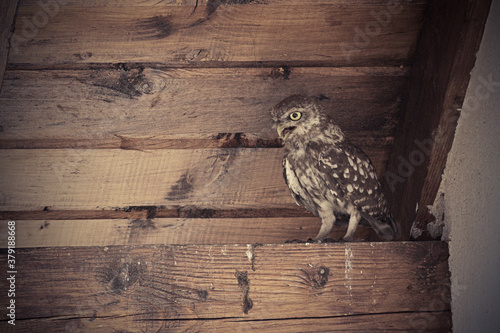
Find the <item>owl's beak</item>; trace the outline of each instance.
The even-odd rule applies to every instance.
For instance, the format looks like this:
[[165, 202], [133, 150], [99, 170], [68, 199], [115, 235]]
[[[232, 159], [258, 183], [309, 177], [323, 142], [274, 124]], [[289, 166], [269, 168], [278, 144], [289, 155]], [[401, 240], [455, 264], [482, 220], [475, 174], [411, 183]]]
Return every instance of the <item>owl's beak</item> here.
[[279, 136], [284, 140], [286, 140], [291, 132], [296, 128], [294, 127], [287, 127], [280, 124], [279, 124], [275, 127], [277, 127], [277, 131]]
[[283, 135], [283, 130], [286, 128], [280, 124], [277, 124], [276, 126], [278, 134], [280, 138], [283, 138], [282, 133]]

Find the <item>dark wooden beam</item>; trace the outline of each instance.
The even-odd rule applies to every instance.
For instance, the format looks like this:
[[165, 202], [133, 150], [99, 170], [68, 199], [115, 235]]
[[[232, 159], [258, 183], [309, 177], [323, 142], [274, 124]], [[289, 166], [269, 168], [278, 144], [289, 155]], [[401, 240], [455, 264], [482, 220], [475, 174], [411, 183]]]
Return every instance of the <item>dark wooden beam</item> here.
[[437, 0], [429, 3], [417, 48], [414, 57], [410, 78], [405, 117], [395, 137], [395, 144], [384, 176], [387, 190], [396, 217], [402, 225], [402, 240], [411, 238], [422, 240], [432, 238], [427, 230], [427, 224], [435, 219], [428, 211], [428, 206], [433, 204], [440, 184], [441, 178], [453, 140], [457, 121], [475, 60], [475, 55], [479, 47], [491, 1], [487, 0], [459, 0], [455, 1]]
[[[145, 246], [73, 247], [16, 249], [15, 273], [10, 273], [11, 281], [15, 286], [16, 330], [21, 331], [36, 331], [57, 332], [77, 330], [97, 332], [126, 331], [156, 332], [161, 331], [209, 331], [220, 322], [222, 332], [247, 331], [283, 331], [283, 326], [287, 327], [286, 331], [327, 331], [327, 323], [351, 331], [372, 331], [376, 328], [382, 331], [451, 331], [450, 294], [450, 274], [448, 268], [448, 245], [441, 242], [388, 242], [382, 243], [302, 244], [271, 245]], [[0, 303], [8, 305], [10, 301], [6, 292], [0, 294]], [[7, 325], [5, 316], [0, 324], [3, 328]], [[5, 249], [0, 257], [6, 264]], [[6, 282], [5, 269], [0, 277]]]

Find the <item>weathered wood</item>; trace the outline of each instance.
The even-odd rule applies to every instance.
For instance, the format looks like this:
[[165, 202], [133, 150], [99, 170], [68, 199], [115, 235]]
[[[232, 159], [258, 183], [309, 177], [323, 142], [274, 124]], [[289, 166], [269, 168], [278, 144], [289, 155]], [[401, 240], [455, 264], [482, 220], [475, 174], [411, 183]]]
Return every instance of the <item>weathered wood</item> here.
[[[0, 150], [0, 210], [7, 211], [30, 210], [41, 210], [48, 206], [53, 210], [95, 210], [121, 208], [128, 206], [162, 206], [173, 208], [190, 205], [202, 208], [225, 209], [250, 208], [284, 208], [296, 206], [282, 177], [281, 149], [234, 149], [164, 150], [143, 151], [116, 149], [58, 149], [48, 150], [40, 149]], [[382, 170], [385, 162], [385, 151], [378, 154], [368, 153], [378, 170]]]
[[441, 178], [452, 143], [459, 113], [461, 109], [467, 87], [488, 14], [491, 1], [473, 0], [453, 1], [439, 0], [430, 2], [412, 67], [405, 120], [395, 138], [395, 145], [385, 175], [389, 185], [391, 202], [396, 216], [402, 225], [403, 239], [408, 239], [413, 225], [412, 237], [419, 239], [430, 239], [426, 224], [435, 219], [428, 211], [428, 206], [433, 204], [440, 184]]
[[[335, 2], [295, 1], [291, 4], [278, 0], [254, 1], [214, 1], [192, 3], [188, 5], [140, 6], [131, 5], [121, 6], [96, 6], [88, 2], [86, 7], [61, 6], [48, 14], [38, 6], [20, 6], [9, 62], [16, 65], [47, 66], [69, 64], [134, 62], [179, 65], [233, 62], [258, 64], [262, 62], [305, 61], [340, 66], [351, 64], [363, 65], [398, 64], [405, 63], [413, 51], [426, 5], [426, 1], [407, 1], [395, 4], [391, 1]], [[381, 11], [388, 14], [377, 19]]]
[[[189, 219], [159, 218], [149, 219], [69, 220], [16, 220], [17, 231], [16, 236], [16, 246], [24, 248], [33, 247], [81, 246], [139, 245], [158, 244], [172, 245], [189, 244], [243, 244], [250, 243], [283, 244], [287, 241], [297, 240], [304, 241], [315, 236], [321, 224], [320, 219], [315, 217], [287, 218], [280, 217], [276, 218], [245, 218], [221, 219], [207, 218]], [[7, 224], [3, 222], [0, 226], [0, 248], [7, 248]], [[356, 240], [368, 239], [370, 232], [366, 227], [360, 226], [355, 235]], [[336, 227], [328, 237], [337, 240], [345, 235], [346, 227]]]
[[8, 57], [9, 49], [9, 39], [14, 22], [14, 18], [17, 8], [18, 0], [0, 0], [0, 92], [2, 88], [3, 79]]
[[[109, 333], [109, 326], [122, 328], [124, 332], [139, 331], [139, 327], [145, 332], [191, 332], [195, 333], [214, 332], [230, 333], [239, 332], [261, 332], [292, 333], [315, 332], [319, 333], [332, 332], [414, 332], [439, 333], [452, 332], [451, 316], [448, 311], [434, 312], [404, 313], [344, 316], [321, 318], [316, 318], [253, 320], [245, 318], [176, 320], [158, 321], [147, 321], [144, 315], [116, 316], [109, 318], [98, 318], [102, 325], [98, 327], [91, 323], [95, 320], [93, 315], [89, 317], [77, 316], [60, 320], [46, 319], [28, 320], [17, 324], [16, 330], [11, 330], [8, 326], [4, 332], [36, 332], [41, 329], [50, 330], [50, 332], [95, 332]], [[134, 323], [139, 320], [140, 324]]]
[[309, 217], [314, 216], [303, 207], [288, 208], [232, 209], [211, 209], [192, 206], [183, 206], [175, 208], [168, 208], [161, 206], [149, 206], [134, 206], [118, 207], [112, 210], [53, 210], [48, 206], [41, 210], [19, 211], [0, 211], [0, 220], [76, 220], [99, 219], [132, 219], [171, 218], [258, 218], [293, 217]]
[[0, 96], [0, 112], [3, 130], [0, 134], [0, 147], [5, 148], [62, 148], [82, 147], [138, 149], [232, 147], [279, 147], [276, 131], [272, 127], [270, 109], [283, 98], [294, 93], [303, 93], [319, 97], [352, 141], [366, 149], [388, 149], [391, 144], [407, 72], [406, 68], [287, 68], [286, 80], [278, 68], [182, 69], [120, 68], [79, 71], [7, 71], [4, 88]]
[[[16, 249], [16, 310], [16, 328], [26, 331], [33, 327], [46, 331], [81, 329], [89, 331], [115, 330], [153, 332], [162, 329], [199, 331], [220, 321], [225, 331], [238, 327], [244, 330], [251, 327], [276, 329], [278, 318], [282, 325], [308, 323], [312, 325], [307, 331], [315, 331], [317, 319], [318, 330], [328, 323], [338, 323], [344, 327], [407, 330], [443, 329], [450, 331], [450, 298], [447, 244], [438, 242], [374, 243], [266, 245], [174, 246], [100, 247]], [[6, 304], [6, 293], [1, 293], [0, 302]]]

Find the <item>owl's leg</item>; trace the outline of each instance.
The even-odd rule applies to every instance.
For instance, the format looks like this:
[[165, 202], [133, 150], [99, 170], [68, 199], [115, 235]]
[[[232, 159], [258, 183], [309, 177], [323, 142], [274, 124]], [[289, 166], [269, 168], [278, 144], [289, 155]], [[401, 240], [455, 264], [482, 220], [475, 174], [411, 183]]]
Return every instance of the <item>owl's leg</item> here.
[[350, 212], [350, 217], [348, 226], [348, 230], [343, 238], [344, 241], [352, 241], [354, 237], [354, 234], [361, 219], [361, 215], [359, 211], [356, 209], [352, 209]]
[[330, 232], [336, 220], [336, 218], [334, 214], [333, 213], [333, 207], [331, 210], [329, 209], [325, 211], [320, 212], [320, 216], [322, 220], [322, 224], [319, 232], [317, 235], [314, 239], [316, 241], [320, 241], [324, 239]]

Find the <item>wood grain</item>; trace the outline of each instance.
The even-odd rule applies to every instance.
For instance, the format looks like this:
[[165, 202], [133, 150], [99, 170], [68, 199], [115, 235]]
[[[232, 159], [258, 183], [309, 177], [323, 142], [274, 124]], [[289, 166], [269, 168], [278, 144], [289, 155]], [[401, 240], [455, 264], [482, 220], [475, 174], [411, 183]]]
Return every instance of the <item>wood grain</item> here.
[[403, 239], [408, 239], [413, 225], [417, 232], [412, 236], [420, 239], [430, 239], [426, 224], [436, 219], [428, 212], [428, 206], [433, 204], [440, 184], [448, 153], [452, 145], [458, 117], [464, 98], [472, 69], [475, 62], [475, 54], [479, 47], [491, 1], [456, 1], [452, 3], [444, 0], [431, 3], [423, 26], [421, 38], [416, 52], [411, 74], [406, 115], [401, 127], [395, 137], [395, 145], [388, 164], [386, 176], [390, 175], [390, 197], [396, 217], [402, 224]]
[[[43, 210], [46, 206], [53, 210], [95, 210], [120, 208], [128, 206], [162, 206], [168, 207], [192, 206], [217, 209], [254, 208], [284, 208], [296, 206], [282, 177], [281, 149], [229, 149], [169, 150], [139, 151], [131, 150], [104, 149], [2, 150], [0, 164], [0, 210], [7, 211], [30, 210]], [[370, 156], [378, 170], [382, 170], [386, 155], [382, 154]]]
[[[200, 2], [197, 6], [192, 2], [154, 6], [118, 5], [96, 6], [87, 1], [86, 7], [61, 6], [53, 15], [46, 15], [39, 6], [20, 6], [12, 52], [9, 58], [10, 63], [19, 66], [43, 66], [100, 63], [118, 63], [122, 62], [155, 63], [174, 65], [237, 63], [250, 63], [294, 61], [313, 62], [341, 66], [352, 64], [371, 65], [389, 64], [398, 65], [405, 63], [413, 51], [421, 24], [426, 2], [420, 1], [407, 1], [392, 7], [386, 1], [340, 2], [312, 1], [287, 3], [279, 0], [260, 1], [216, 1]], [[390, 17], [380, 24], [372, 13], [388, 12]], [[39, 16], [43, 24], [38, 27], [29, 25]], [[394, 8], [391, 15], [388, 8]]]
[[[66, 71], [7, 71], [4, 88], [0, 96], [0, 111], [3, 130], [0, 134], [0, 146], [4, 148], [66, 148], [80, 147], [140, 149], [173, 148], [198, 148], [244, 146], [278, 147], [276, 130], [272, 127], [270, 109], [287, 95], [299, 93], [317, 96], [354, 143], [369, 149], [380, 147], [386, 149], [391, 145], [394, 128], [398, 121], [398, 112], [408, 69], [390, 67], [376, 68], [287, 68], [286, 80], [278, 68], [183, 69], [134, 68], [119, 66], [113, 69]], [[228, 140], [227, 134], [234, 134]]]
[[39, 329], [51, 330], [49, 332], [83, 332], [87, 331], [109, 333], [108, 326], [117, 327], [123, 331], [132, 332], [140, 331], [149, 332], [165, 331], [170, 332], [191, 332], [195, 333], [212, 332], [273, 332], [280, 333], [284, 331], [294, 333], [312, 332], [316, 333], [333, 332], [404, 332], [421, 331], [436, 333], [452, 332], [451, 316], [448, 311], [428, 312], [356, 315], [350, 316], [338, 316], [323, 318], [277, 319], [260, 320], [229, 318], [223, 319], [168, 320], [161, 323], [153, 320], [146, 322], [145, 315], [115, 316], [108, 318], [99, 318], [100, 326], [92, 324], [95, 319], [93, 314], [88, 317], [77, 316], [60, 320], [46, 319], [29, 320], [22, 323], [22, 328], [17, 327], [15, 331], [6, 328], [5, 332], [35, 332]]
[[12, 31], [11, 30], [14, 24], [14, 18], [18, 4], [18, 0], [0, 0], [0, 92], [2, 88], [4, 74], [7, 63], [8, 56], [9, 50], [9, 39], [11, 35]]
[[[450, 329], [450, 298], [447, 244], [437, 242], [395, 243], [264, 245], [176, 246], [134, 246], [19, 249], [17, 269], [23, 276], [17, 280], [16, 300], [19, 328], [34, 327], [44, 331], [81, 330], [93, 331], [118, 330], [151, 332], [170, 329], [196, 331], [212, 327], [216, 320], [221, 322], [225, 331], [238, 327], [244, 330], [253, 327], [277, 329], [278, 322], [302, 325], [311, 322], [311, 331], [315, 331], [316, 319], [319, 329], [328, 323], [339, 323], [345, 327], [376, 328], [386, 331], [392, 328], [400, 330]], [[6, 294], [0, 294], [0, 301], [5, 304]]]
[[[296, 240], [305, 241], [318, 233], [321, 223], [320, 219], [315, 217], [308, 217], [290, 218], [278, 217], [276, 218], [230, 218], [226, 219], [208, 218], [185, 219], [177, 218], [131, 219], [85, 220], [16, 220], [17, 231], [16, 236], [16, 246], [22, 248], [34, 247], [85, 246], [138, 245], [159, 244], [172, 245], [191, 244], [244, 244], [249, 243], [282, 244], [288, 241]], [[0, 226], [0, 248], [7, 248], [7, 224], [3, 222]], [[357, 230], [355, 240], [369, 239], [370, 230], [366, 227], [360, 226]], [[328, 237], [337, 240], [345, 235], [347, 227], [335, 227]]]

